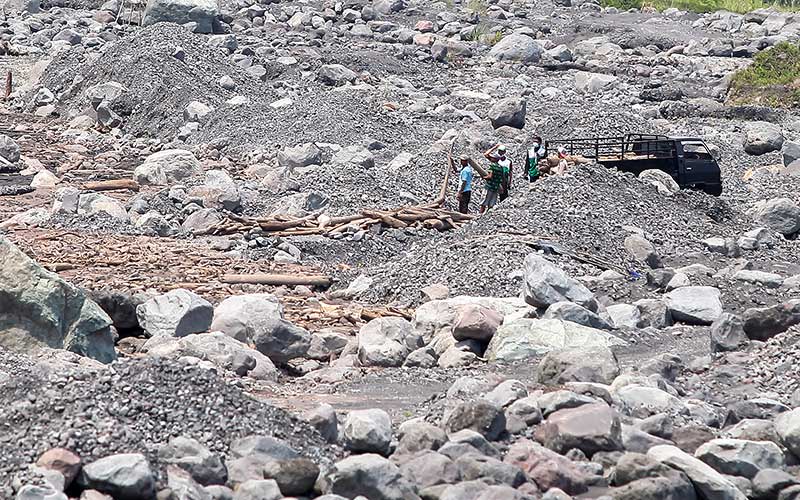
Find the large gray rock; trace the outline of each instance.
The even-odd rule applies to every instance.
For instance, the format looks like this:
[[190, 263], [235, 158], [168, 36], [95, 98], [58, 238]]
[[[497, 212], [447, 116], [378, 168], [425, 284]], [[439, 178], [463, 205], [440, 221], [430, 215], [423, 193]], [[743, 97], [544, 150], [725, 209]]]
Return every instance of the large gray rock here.
[[220, 212], [215, 209], [209, 208], [204, 208], [193, 212], [185, 219], [181, 226], [184, 231], [196, 234], [205, 234], [212, 230], [213, 228], [223, 220]]
[[578, 495], [587, 491], [588, 477], [569, 459], [532, 441], [522, 439], [512, 445], [505, 456], [504, 461], [521, 468], [532, 481], [542, 490], [548, 490], [552, 488], [558, 488], [570, 495]]
[[744, 314], [744, 331], [750, 339], [756, 340], [765, 341], [787, 330], [795, 325], [800, 324], [800, 299], [793, 299], [786, 302], [765, 308], [751, 308], [746, 310]]
[[642, 236], [634, 234], [627, 237], [624, 241], [625, 248], [633, 258], [648, 265], [650, 268], [655, 269], [663, 267], [662, 261], [653, 244]]
[[660, 193], [670, 195], [680, 191], [680, 186], [671, 175], [661, 170], [653, 169], [643, 170], [639, 175], [639, 179], [654, 185]]
[[371, 500], [420, 500], [415, 486], [406, 479], [392, 462], [376, 454], [365, 454], [352, 456], [336, 463], [328, 474], [321, 481], [323, 493], [340, 495], [346, 498], [354, 498], [360, 494]]
[[336, 86], [354, 82], [359, 77], [356, 73], [348, 68], [340, 64], [328, 64], [320, 67], [317, 74], [318, 79], [325, 84]]
[[[147, 157], [144, 162], [135, 169], [133, 176], [138, 183], [144, 185], [165, 185], [179, 181], [200, 173], [202, 169], [199, 161], [190, 151], [172, 149], [156, 152]], [[150, 0], [154, 2], [159, 0]]]
[[763, 225], [780, 233], [787, 236], [792, 235], [800, 231], [800, 207], [790, 199], [786, 198], [775, 198], [767, 201], [760, 209], [757, 214], [758, 221]]
[[472, 430], [480, 433], [489, 440], [497, 440], [505, 429], [505, 418], [503, 413], [493, 404], [486, 400], [480, 399], [478, 400], [461, 402], [445, 415], [443, 422], [444, 429], [450, 434], [466, 429]]
[[281, 500], [283, 496], [278, 484], [275, 480], [267, 479], [252, 479], [241, 483], [234, 493], [234, 500]]
[[784, 142], [784, 137], [782, 132], [780, 126], [767, 122], [751, 122], [746, 128], [746, 133], [744, 141], [744, 149], [746, 153], [753, 155], [760, 155], [780, 150]]
[[81, 194], [78, 199], [78, 204], [77, 213], [80, 215], [92, 215], [102, 213], [119, 220], [128, 220], [129, 216], [124, 207], [119, 201], [109, 196], [98, 193], [92, 192]]
[[746, 496], [731, 482], [722, 475], [705, 463], [674, 446], [662, 445], [651, 448], [648, 452], [647, 456], [686, 474], [692, 482], [701, 498], [725, 500], [746, 500]]
[[536, 369], [536, 382], [548, 385], [559, 385], [571, 382], [587, 382], [609, 384], [620, 374], [618, 359], [610, 349], [603, 347], [582, 347], [580, 348], [559, 350], [548, 353], [539, 364]]
[[753, 494], [753, 498], [757, 500], [769, 500], [778, 497], [779, 492], [788, 487], [800, 484], [800, 479], [782, 470], [770, 469], [763, 469], [757, 473], [752, 480]]
[[627, 412], [636, 417], [645, 418], [660, 413], [680, 410], [682, 406], [681, 402], [678, 398], [659, 388], [632, 384], [620, 387], [613, 392]]
[[739, 439], [715, 439], [700, 446], [695, 452], [695, 456], [712, 467], [720, 473], [735, 476], [742, 476], [751, 479], [762, 469], [775, 469], [782, 468], [784, 464], [784, 455], [779, 446], [775, 443], [764, 441], [751, 441]]
[[314, 143], [307, 143], [290, 148], [287, 148], [278, 153], [278, 159], [279, 165], [289, 170], [303, 167], [311, 165], [319, 165], [322, 161], [322, 152]]
[[477, 453], [467, 453], [456, 458], [455, 463], [459, 470], [462, 481], [468, 481], [481, 480], [488, 484], [507, 485], [513, 487], [517, 487], [526, 481], [525, 476], [521, 469], [513, 465], [503, 462], [496, 458], [481, 455]]
[[224, 209], [230, 211], [238, 211], [241, 207], [241, 195], [233, 179], [228, 173], [223, 170], [210, 170], [206, 172], [206, 176], [204, 184], [192, 188], [189, 193], [190, 197], [202, 199], [204, 208]]
[[183, 289], [176, 289], [151, 298], [138, 306], [136, 311], [139, 324], [146, 333], [151, 336], [165, 335], [179, 337], [207, 331], [211, 323], [213, 315], [213, 308], [209, 302], [191, 291]]
[[378, 409], [370, 409], [368, 410], [354, 410], [347, 414], [343, 427], [343, 439], [345, 447], [350, 450], [357, 452], [377, 453], [383, 455], [388, 454], [392, 436], [391, 418], [385, 411]]
[[789, 167], [793, 163], [800, 160], [800, 143], [788, 141], [784, 143], [782, 152], [783, 158], [783, 163], [785, 167]]
[[358, 358], [363, 366], [400, 366], [410, 352], [422, 346], [422, 338], [413, 329], [411, 323], [402, 318], [394, 317], [383, 317], [372, 320], [360, 329], [357, 337], [358, 341]]
[[335, 409], [329, 404], [323, 403], [307, 411], [302, 414], [302, 419], [312, 425], [327, 441], [332, 443], [337, 441], [338, 437], [338, 421]]
[[604, 348], [615, 345], [626, 345], [624, 341], [602, 330], [586, 327], [573, 322], [551, 319], [517, 319], [502, 325], [492, 338], [484, 356], [491, 361], [509, 362], [525, 359], [542, 355], [557, 349], [570, 349], [583, 347], [590, 348]]
[[17, 163], [20, 159], [20, 149], [17, 143], [11, 138], [3, 134], [0, 134], [0, 155], [6, 160], [11, 163]]
[[493, 309], [476, 304], [468, 304], [470, 305], [459, 306], [453, 327], [453, 337], [457, 340], [475, 340], [487, 342], [492, 338], [503, 321], [503, 317]]
[[311, 341], [311, 334], [302, 327], [297, 326], [286, 320], [272, 317], [264, 319], [259, 328], [253, 336], [252, 341], [258, 351], [269, 357], [273, 361], [277, 363], [285, 363], [296, 358], [304, 357], [308, 351]]
[[220, 458], [194, 439], [181, 436], [173, 439], [158, 450], [159, 461], [176, 466], [188, 472], [195, 481], [204, 486], [216, 484], [223, 485], [227, 479], [227, 470]]
[[247, 376], [254, 379], [276, 381], [278, 377], [278, 370], [270, 359], [260, 352], [220, 332], [213, 332], [201, 334], [191, 334], [179, 338], [163, 335], [154, 336], [146, 342], [142, 350], [153, 356], [177, 359], [186, 356], [208, 361], [223, 370], [229, 371], [240, 376]]
[[457, 482], [461, 479], [461, 475], [457, 466], [451, 459], [437, 452], [428, 450], [417, 454], [411, 459], [400, 465], [401, 474], [413, 484], [422, 489], [439, 484], [452, 484]]
[[616, 76], [607, 74], [582, 71], [578, 71], [574, 77], [575, 87], [579, 92], [584, 93], [591, 94], [600, 92], [609, 87], [615, 84], [618, 80]]
[[612, 490], [609, 494], [614, 500], [642, 500], [646, 499], [679, 500], [693, 500], [697, 499], [694, 487], [686, 475], [681, 472], [639, 453], [626, 453], [618, 461], [613, 474], [613, 484], [620, 487]]
[[711, 326], [710, 332], [711, 346], [712, 352], [735, 351], [746, 345], [750, 341], [744, 329], [744, 323], [741, 318], [730, 313], [723, 313]]
[[502, 61], [511, 61], [529, 63], [534, 63], [539, 61], [543, 52], [543, 48], [532, 38], [526, 35], [514, 33], [506, 36], [496, 44], [492, 48], [489, 54], [490, 58]]
[[138, 454], [118, 454], [99, 459], [84, 466], [78, 479], [79, 484], [85, 489], [93, 489], [111, 495], [116, 500], [139, 500], [143, 498], [155, 498], [155, 478], [144, 455]]
[[775, 419], [775, 429], [781, 440], [784, 446], [796, 456], [800, 456], [800, 408], [797, 408], [781, 414]]
[[579, 449], [589, 457], [600, 451], [614, 451], [622, 449], [621, 425], [619, 417], [615, 411], [605, 403], [596, 403], [557, 411], [549, 415], [543, 427], [543, 443], [549, 448], [559, 453], [563, 454], [572, 449]]
[[0, 343], [3, 347], [20, 351], [28, 351], [42, 347], [64, 349], [106, 363], [116, 360], [113, 338], [110, 330], [111, 318], [95, 303], [90, 300], [77, 288], [37, 264], [6, 239], [0, 236]]
[[145, 8], [142, 20], [142, 25], [147, 26], [161, 22], [166, 22], [179, 24], [196, 23], [195, 33], [213, 33], [215, 21], [220, 12], [217, 2], [213, 0], [149, 0]]
[[495, 129], [506, 126], [518, 129], [523, 129], [525, 125], [527, 103], [525, 99], [518, 97], [509, 97], [501, 100], [497, 102], [490, 108], [488, 116], [492, 124]]
[[579, 324], [588, 327], [597, 329], [608, 330], [614, 329], [612, 325], [595, 313], [573, 302], [566, 301], [564, 302], [558, 302], [548, 307], [541, 319], [553, 319], [567, 321]]
[[372, 168], [375, 164], [375, 159], [373, 154], [367, 149], [361, 146], [354, 145], [343, 148], [336, 153], [331, 160], [333, 164], [342, 166], [343, 167], [353, 166], [363, 168]]
[[643, 326], [640, 309], [636, 305], [626, 304], [615, 304], [606, 307], [606, 312], [615, 328], [620, 329], [635, 329]]
[[676, 289], [665, 295], [666, 302], [672, 316], [676, 320], [690, 324], [705, 325], [710, 325], [722, 315], [723, 311], [720, 299], [720, 291], [716, 288], [708, 286], [689, 286]]
[[252, 343], [255, 337], [264, 330], [264, 321], [268, 319], [283, 319], [283, 309], [277, 297], [270, 294], [247, 294], [228, 297], [215, 308], [210, 328], [213, 331], [220, 331], [244, 343]]
[[537, 307], [547, 307], [558, 302], [567, 301], [576, 303], [592, 311], [597, 311], [597, 305], [593, 293], [580, 283], [570, 277], [562, 270], [540, 255], [533, 253], [525, 257], [524, 266], [523, 297], [528, 304]]

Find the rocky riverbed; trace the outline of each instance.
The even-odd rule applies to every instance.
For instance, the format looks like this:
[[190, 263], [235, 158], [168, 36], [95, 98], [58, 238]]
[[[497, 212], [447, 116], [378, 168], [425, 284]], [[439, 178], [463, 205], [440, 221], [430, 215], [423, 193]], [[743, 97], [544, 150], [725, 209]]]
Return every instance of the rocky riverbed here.
[[[558, 500], [566, 499], [785, 500], [800, 498], [800, 239], [800, 112], [790, 100], [731, 100], [733, 75], [772, 50], [794, 50], [800, 40], [800, 15], [769, 8], [748, 13], [621, 10], [590, 0], [342, 0], [153, 0], [149, 2], [0, 0], [0, 73], [7, 81], [0, 117], [0, 498], [23, 500]], [[550, 141], [632, 133], [701, 138], [721, 168], [721, 196], [683, 188], [665, 172], [623, 173], [592, 161], [571, 163], [565, 172], [528, 183], [521, 167], [534, 135]], [[504, 143], [515, 166], [508, 198], [484, 215], [477, 215], [486, 182], [476, 178], [468, 216], [454, 212], [458, 180], [448, 162], [464, 154], [481, 161], [483, 150]]]

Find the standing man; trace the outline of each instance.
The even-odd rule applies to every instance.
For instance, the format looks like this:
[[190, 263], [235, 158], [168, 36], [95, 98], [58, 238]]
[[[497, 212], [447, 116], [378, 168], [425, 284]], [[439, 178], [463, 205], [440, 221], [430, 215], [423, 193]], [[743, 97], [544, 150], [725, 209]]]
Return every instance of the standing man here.
[[457, 196], [459, 212], [465, 214], [469, 213], [469, 205], [471, 197], [472, 183], [474, 172], [469, 162], [470, 158], [466, 155], [461, 155], [460, 160], [461, 169], [459, 176], [459, 184]]
[[497, 144], [484, 153], [485, 158], [492, 164], [496, 164], [500, 166], [502, 170], [502, 174], [501, 185], [499, 191], [499, 200], [502, 201], [508, 197], [512, 181], [513, 166], [511, 161], [507, 156], [507, 148], [503, 145]]
[[527, 176], [530, 183], [532, 183], [539, 179], [542, 173], [539, 167], [539, 162], [547, 155], [541, 137], [537, 136], [534, 136], [532, 146], [527, 150], [525, 163], [527, 170]]
[[497, 162], [491, 162], [488, 174], [484, 179], [486, 180], [486, 193], [485, 198], [480, 207], [480, 213], [483, 214], [489, 209], [493, 208], [497, 203], [499, 193], [502, 188], [504, 177], [504, 171], [502, 166]]

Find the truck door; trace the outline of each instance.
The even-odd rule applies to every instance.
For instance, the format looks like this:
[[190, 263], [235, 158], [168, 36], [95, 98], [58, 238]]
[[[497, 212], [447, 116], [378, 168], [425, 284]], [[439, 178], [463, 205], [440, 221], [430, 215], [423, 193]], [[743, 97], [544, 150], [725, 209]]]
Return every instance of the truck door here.
[[706, 146], [702, 141], [681, 142], [680, 145], [682, 151], [679, 158], [680, 166], [680, 184], [684, 187], [692, 187], [703, 190], [711, 194], [720, 194], [721, 190], [720, 170], [716, 161]]

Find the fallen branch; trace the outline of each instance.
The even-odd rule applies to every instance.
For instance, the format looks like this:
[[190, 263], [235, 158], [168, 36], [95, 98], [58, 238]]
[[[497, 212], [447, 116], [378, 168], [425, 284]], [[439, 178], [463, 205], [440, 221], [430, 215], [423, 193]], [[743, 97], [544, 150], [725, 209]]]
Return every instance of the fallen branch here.
[[115, 179], [113, 180], [109, 180], [88, 182], [83, 185], [83, 189], [94, 191], [126, 190], [139, 191], [139, 184], [135, 181], [131, 179]]
[[330, 277], [322, 275], [292, 275], [270, 274], [257, 274], [241, 275], [231, 274], [229, 275], [223, 275], [220, 279], [221, 283], [234, 284], [256, 284], [280, 286], [281, 285], [293, 286], [302, 285], [307, 286], [328, 287], [333, 283]]

